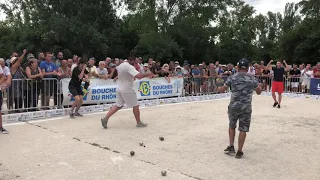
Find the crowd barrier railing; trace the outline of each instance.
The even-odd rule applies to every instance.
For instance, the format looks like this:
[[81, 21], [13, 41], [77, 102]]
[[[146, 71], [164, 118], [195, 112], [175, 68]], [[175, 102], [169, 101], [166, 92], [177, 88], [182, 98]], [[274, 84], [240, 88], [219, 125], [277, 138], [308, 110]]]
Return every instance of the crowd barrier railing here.
[[[68, 86], [70, 79], [67, 78], [59, 80], [54, 78], [46, 78], [41, 80], [25, 79], [13, 79], [10, 87], [2, 87], [3, 98], [1, 102], [2, 113], [7, 114], [29, 112], [54, 109], [61, 109], [69, 107], [73, 102], [72, 96], [69, 94]], [[217, 94], [218, 87], [223, 86], [228, 76], [214, 76], [212, 77], [181, 77], [159, 78], [136, 80], [134, 83], [134, 87], [137, 91], [137, 96], [139, 100], [158, 99], [173, 97], [198, 96], [204, 95]], [[85, 90], [84, 101], [84, 105], [90, 105], [112, 103], [116, 101], [116, 82], [113, 80], [91, 79], [89, 88]], [[320, 78], [290, 77], [284, 77], [284, 91], [287, 93], [305, 93], [309, 94], [320, 95]], [[263, 75], [261, 76], [256, 76], [256, 78], [262, 85], [264, 91], [271, 92], [273, 77], [271, 76]]]

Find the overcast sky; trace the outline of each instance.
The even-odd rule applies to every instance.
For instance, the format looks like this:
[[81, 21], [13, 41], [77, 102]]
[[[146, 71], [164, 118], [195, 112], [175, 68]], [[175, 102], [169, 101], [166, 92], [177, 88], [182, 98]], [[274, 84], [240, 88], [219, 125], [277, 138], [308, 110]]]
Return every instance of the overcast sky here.
[[[285, 6], [285, 4], [289, 2], [293, 2], [297, 3], [301, 0], [243, 0], [246, 2], [251, 5], [256, 9], [256, 13], [260, 13], [265, 14], [269, 11], [275, 12], [279, 12], [283, 13]], [[0, 19], [4, 19], [4, 15], [0, 10]]]

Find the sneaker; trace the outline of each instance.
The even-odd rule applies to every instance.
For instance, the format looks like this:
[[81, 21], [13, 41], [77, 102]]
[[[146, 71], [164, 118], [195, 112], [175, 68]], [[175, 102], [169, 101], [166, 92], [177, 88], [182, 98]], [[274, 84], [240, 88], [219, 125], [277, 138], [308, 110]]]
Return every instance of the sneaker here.
[[1, 131], [2, 134], [9, 134], [9, 133], [6, 129], [2, 128]]
[[281, 108], [279, 103], [277, 107], [278, 108], [280, 109]]
[[107, 129], [108, 118], [107, 120], [106, 117], [102, 117], [104, 118], [101, 118], [101, 122], [103, 127], [106, 129]]
[[141, 122], [137, 123], [136, 127], [140, 128], [147, 127], [149, 125], [140, 121]]
[[75, 115], [72, 113], [71, 112], [70, 117], [71, 119], [75, 119]]
[[236, 156], [234, 156], [238, 159], [241, 159], [243, 156], [243, 152], [237, 151]]
[[273, 107], [276, 107], [278, 104], [278, 102], [275, 102], [273, 105]]
[[83, 115], [79, 113], [74, 113], [74, 116], [83, 117]]
[[231, 145], [227, 147], [224, 151], [226, 154], [235, 153], [235, 151], [234, 146], [231, 146]]

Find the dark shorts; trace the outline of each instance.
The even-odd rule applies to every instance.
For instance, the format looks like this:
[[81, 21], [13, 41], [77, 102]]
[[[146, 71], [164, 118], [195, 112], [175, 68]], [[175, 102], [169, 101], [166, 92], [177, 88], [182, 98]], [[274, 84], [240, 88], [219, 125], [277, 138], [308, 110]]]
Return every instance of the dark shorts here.
[[70, 86], [68, 87], [69, 89], [70, 94], [71, 93], [73, 97], [78, 96], [78, 95], [83, 96], [84, 94], [81, 87], [78, 87]]
[[234, 110], [230, 108], [228, 108], [229, 124], [229, 128], [235, 129], [237, 127], [237, 123], [239, 119], [239, 126], [238, 130], [244, 132], [249, 132], [251, 120], [252, 108], [250, 107], [247, 108], [241, 111], [239, 110]]

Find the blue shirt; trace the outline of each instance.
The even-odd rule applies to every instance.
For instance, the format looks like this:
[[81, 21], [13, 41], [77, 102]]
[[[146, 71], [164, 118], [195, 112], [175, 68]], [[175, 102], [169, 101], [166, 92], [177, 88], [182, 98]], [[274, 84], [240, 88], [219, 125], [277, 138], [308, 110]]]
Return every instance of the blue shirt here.
[[198, 69], [193, 69], [192, 72], [193, 75], [200, 75], [201, 73], [202, 72]]
[[[52, 62], [42, 61], [40, 64], [40, 69], [42, 70], [44, 69], [46, 73], [51, 72], [55, 71], [53, 70], [57, 70], [57, 69], [56, 65]], [[54, 76], [52, 75], [46, 75], [45, 78], [51, 78]]]
[[225, 73], [224, 72], [224, 70], [220, 69], [218, 71], [218, 75]]

